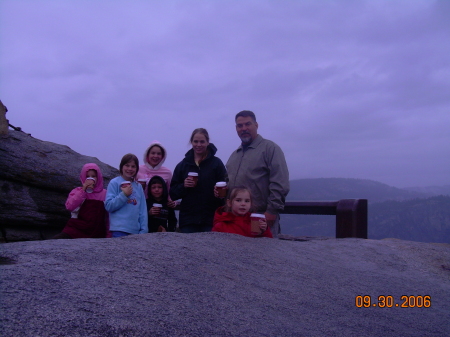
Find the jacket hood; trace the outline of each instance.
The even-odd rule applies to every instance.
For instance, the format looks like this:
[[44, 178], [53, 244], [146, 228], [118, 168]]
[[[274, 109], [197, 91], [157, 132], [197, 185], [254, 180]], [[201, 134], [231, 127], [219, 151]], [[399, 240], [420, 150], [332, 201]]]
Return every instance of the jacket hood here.
[[250, 212], [247, 213], [243, 216], [237, 216], [232, 213], [233, 212], [228, 212], [224, 209], [227, 207], [223, 206], [217, 209], [215, 213], [214, 220], [214, 225], [221, 222], [228, 223], [232, 223], [236, 222], [236, 219], [240, 219], [240, 221], [246, 221], [248, 217], [249, 219], [250, 217]]
[[88, 163], [83, 166], [83, 167], [80, 174], [80, 180], [83, 185], [85, 181], [87, 176], [87, 171], [90, 170], [95, 170], [97, 173], [97, 179], [94, 188], [94, 192], [97, 193], [101, 192], [104, 188], [103, 181], [103, 177], [100, 169], [98, 165], [94, 163]]
[[234, 217], [234, 216], [231, 212], [229, 213], [225, 211], [225, 207], [223, 206], [217, 209], [215, 213], [214, 218], [213, 224], [215, 225], [217, 223], [222, 222], [226, 222], [233, 221]]
[[159, 183], [161, 184], [163, 189], [162, 200], [163, 203], [166, 203], [168, 199], [168, 190], [167, 185], [163, 178], [157, 175], [155, 175], [149, 180], [148, 185], [148, 198], [150, 199], [154, 199], [154, 198], [151, 194], [151, 186], [155, 183]]
[[[150, 144], [145, 151], [143, 157], [144, 161], [143, 161], [145, 166], [151, 170], [158, 170], [162, 166], [165, 161], [167, 157], [167, 151], [165, 147], [158, 141], [154, 140], [156, 141], [151, 142]], [[158, 165], [154, 167], [149, 164], [148, 161], [148, 153], [153, 146], [154, 146], [156, 145], [163, 149], [164, 154], [162, 158], [162, 159]]]
[[[206, 158], [204, 159], [207, 159], [215, 155], [217, 151], [217, 149], [213, 143], [209, 143], [208, 147], [207, 145], [208, 154]], [[194, 151], [192, 148], [186, 152], [185, 157], [185, 158], [193, 161], [194, 159]]]

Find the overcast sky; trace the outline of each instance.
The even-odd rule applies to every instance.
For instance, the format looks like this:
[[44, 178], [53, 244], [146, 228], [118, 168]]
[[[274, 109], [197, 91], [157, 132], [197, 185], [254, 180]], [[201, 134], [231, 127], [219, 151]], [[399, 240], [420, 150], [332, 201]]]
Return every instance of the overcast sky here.
[[94, 156], [116, 168], [125, 153], [135, 153], [141, 161], [143, 152], [151, 141], [160, 140], [168, 150], [167, 166], [173, 170], [189, 148], [189, 136], [196, 127], [206, 127], [223, 163], [240, 142], [235, 130], [234, 115], [244, 109], [255, 111], [262, 137], [275, 141], [285, 152], [291, 179], [329, 177], [373, 179], [396, 187], [450, 184], [450, 1], [381, 1], [317, 1], [220, 1], [114, 1], [0, 0], [0, 99], [8, 108], [7, 117], [11, 124], [42, 140], [63, 144], [84, 155]]

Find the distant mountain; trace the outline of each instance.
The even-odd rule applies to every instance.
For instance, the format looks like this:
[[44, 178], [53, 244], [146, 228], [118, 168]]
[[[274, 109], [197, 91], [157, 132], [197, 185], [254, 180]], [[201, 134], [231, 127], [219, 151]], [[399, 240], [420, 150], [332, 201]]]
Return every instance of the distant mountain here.
[[450, 185], [446, 185], [442, 186], [437, 186], [417, 187], [411, 187], [405, 188], [403, 189], [412, 192], [417, 192], [422, 193], [428, 196], [449, 195], [450, 195]]
[[[319, 236], [330, 237], [335, 237], [336, 233], [335, 228], [336, 219], [335, 216], [329, 215], [308, 215], [286, 214], [282, 214], [280, 219], [281, 231], [284, 234], [295, 236], [311, 236], [315, 237]], [[370, 229], [370, 222], [369, 227]]]
[[306, 179], [290, 180], [291, 189], [287, 197], [287, 201], [301, 200], [305, 201], [312, 200], [332, 200], [349, 199], [353, 198], [358, 199], [368, 199], [369, 204], [389, 200], [406, 200], [416, 198], [423, 198], [429, 196], [428, 194], [413, 190], [407, 190], [394, 187], [378, 182], [372, 180], [345, 178], [316, 178], [314, 179]]
[[369, 238], [378, 239], [389, 237], [414, 241], [450, 243], [450, 196], [441, 196], [432, 197], [425, 199], [416, 199], [399, 202], [397, 201], [388, 201], [371, 205], [369, 209]]

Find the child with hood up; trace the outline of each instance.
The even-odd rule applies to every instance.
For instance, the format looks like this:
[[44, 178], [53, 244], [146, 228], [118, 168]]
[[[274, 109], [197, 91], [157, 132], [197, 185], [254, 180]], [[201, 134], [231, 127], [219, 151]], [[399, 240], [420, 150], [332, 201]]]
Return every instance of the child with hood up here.
[[[149, 145], [145, 151], [143, 156], [144, 164], [139, 166], [139, 171], [137, 175], [137, 180], [146, 179], [147, 183], [153, 176], [157, 175], [161, 177], [165, 182], [169, 191], [172, 175], [172, 171], [168, 168], [163, 165], [167, 157], [167, 151], [165, 147], [159, 142], [155, 140]], [[148, 189], [146, 186], [145, 191], [145, 196], [148, 197]]]
[[106, 191], [103, 187], [103, 177], [100, 168], [94, 163], [89, 163], [84, 165], [80, 173], [81, 187], [77, 187], [71, 191], [65, 204], [66, 208], [71, 212], [71, 218], [67, 223], [62, 232], [52, 238], [56, 239], [95, 238], [103, 238], [107, 237], [108, 231], [108, 215], [104, 206]]
[[175, 232], [177, 223], [177, 219], [173, 208], [168, 207], [168, 192], [166, 184], [163, 178], [157, 175], [151, 178], [148, 184], [148, 197], [146, 201], [147, 202], [148, 218], [148, 224], [149, 232]]

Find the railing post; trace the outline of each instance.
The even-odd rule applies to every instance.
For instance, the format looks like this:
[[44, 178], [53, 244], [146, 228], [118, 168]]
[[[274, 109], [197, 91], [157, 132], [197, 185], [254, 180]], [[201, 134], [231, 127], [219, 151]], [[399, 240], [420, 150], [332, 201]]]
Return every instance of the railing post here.
[[343, 199], [338, 202], [336, 212], [336, 238], [342, 238], [351, 237], [367, 239], [368, 210], [367, 199]]

